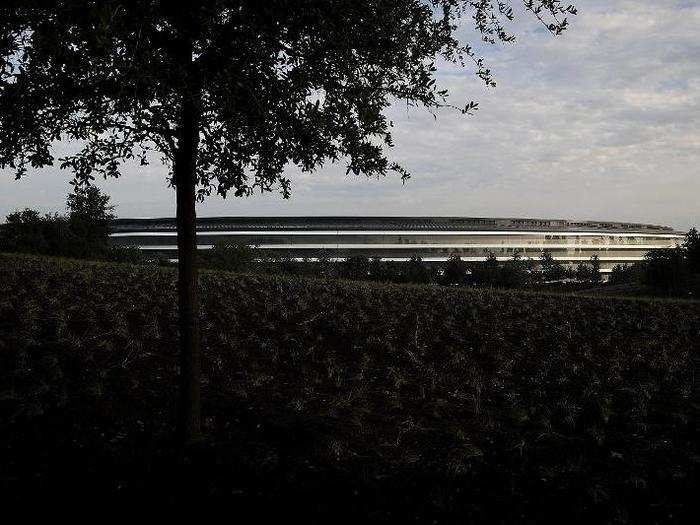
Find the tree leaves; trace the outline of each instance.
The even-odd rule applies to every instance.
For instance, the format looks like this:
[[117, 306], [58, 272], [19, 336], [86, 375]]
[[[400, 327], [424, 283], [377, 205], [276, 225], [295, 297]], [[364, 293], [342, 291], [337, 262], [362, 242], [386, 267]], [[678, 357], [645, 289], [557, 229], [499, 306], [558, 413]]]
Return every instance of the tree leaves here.
[[[388, 159], [386, 149], [393, 146], [390, 123], [382, 112], [397, 99], [433, 111], [446, 106], [470, 115], [478, 108], [475, 102], [454, 105], [435, 77], [439, 60], [470, 67], [488, 86], [495, 86], [491, 71], [471, 46], [458, 40], [458, 28], [468, 21], [487, 43], [515, 41], [504, 25], [515, 18], [510, 2], [447, 0], [337, 0], [330, 9], [324, 1], [199, 0], [184, 7], [156, 1], [108, 1], [63, 0], [46, 9], [41, 1], [0, 10], [0, 54], [3, 65], [0, 76], [0, 167], [11, 167], [17, 176], [54, 162], [52, 147], [55, 140], [77, 141], [80, 151], [59, 158], [60, 168], [71, 170], [78, 182], [89, 183], [96, 177], [119, 177], [122, 162], [137, 158], [143, 166], [156, 150], [170, 167], [177, 147], [178, 109], [185, 99], [195, 101], [200, 117], [197, 175], [199, 199], [214, 193], [239, 196], [275, 191], [288, 198], [292, 186], [283, 172], [290, 163], [309, 173], [329, 162], [346, 161], [348, 173], [377, 177], [396, 171], [405, 182], [409, 171]], [[569, 25], [564, 14], [575, 15], [575, 9], [556, 0], [525, 0], [524, 6], [554, 34], [560, 34]], [[183, 42], [193, 41], [194, 54], [183, 58]]]

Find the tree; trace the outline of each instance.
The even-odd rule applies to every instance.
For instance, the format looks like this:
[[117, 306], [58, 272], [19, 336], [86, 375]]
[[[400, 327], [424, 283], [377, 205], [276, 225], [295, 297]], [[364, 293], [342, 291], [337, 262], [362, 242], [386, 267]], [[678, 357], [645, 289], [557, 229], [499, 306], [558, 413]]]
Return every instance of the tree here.
[[341, 277], [354, 280], [368, 280], [370, 273], [370, 260], [365, 256], [358, 255], [354, 256], [350, 256], [343, 261], [341, 267]]
[[473, 277], [476, 283], [476, 284], [487, 285], [491, 287], [498, 285], [499, 273], [499, 264], [497, 256], [493, 252], [489, 252], [484, 262], [478, 262], [473, 268]]
[[467, 270], [467, 266], [466, 264], [457, 253], [452, 253], [444, 264], [441, 279], [442, 284], [447, 285], [454, 285], [461, 286], [465, 284]]
[[674, 248], [652, 250], [646, 253], [643, 265], [643, 271], [642, 282], [656, 293], [669, 294], [680, 294], [687, 288], [688, 282], [688, 266], [686, 262], [684, 250], [681, 246]]
[[122, 249], [109, 248], [109, 223], [114, 218], [113, 207], [109, 203], [109, 196], [102, 194], [96, 186], [76, 187], [67, 197], [68, 216], [56, 213], [42, 215], [37, 211], [28, 208], [9, 214], [6, 219], [6, 223], [0, 227], [0, 251], [8, 251], [66, 257], [100, 259], [126, 256], [127, 252]]
[[[434, 110], [448, 106], [470, 114], [478, 107], [473, 101], [456, 108], [434, 78], [438, 61], [471, 66], [488, 85], [495, 85], [490, 72], [473, 47], [457, 39], [466, 22], [472, 22], [479, 38], [488, 43], [512, 42], [515, 38], [505, 26], [515, 16], [508, 0], [496, 3], [461, 0], [336, 0], [330, 6], [323, 0], [195, 0], [188, 2], [166, 2], [159, 0], [59, 0], [48, 5], [39, 0], [27, 0], [20, 8], [0, 10], [2, 72], [0, 76], [0, 166], [13, 168], [17, 177], [55, 162], [52, 145], [61, 140], [76, 141], [79, 150], [58, 159], [61, 167], [71, 169], [78, 183], [89, 184], [96, 176], [117, 177], [124, 161], [150, 162], [155, 151], [169, 168], [169, 180], [176, 189], [178, 249], [178, 294], [181, 395], [178, 428], [183, 440], [197, 439], [200, 427], [198, 318], [195, 201], [211, 194], [243, 196], [256, 192], [278, 191], [285, 197], [290, 196], [290, 182], [283, 171], [290, 162], [308, 173], [331, 161], [345, 160], [348, 173], [379, 176], [396, 171], [404, 180], [410, 175], [402, 166], [387, 159], [386, 149], [392, 147], [391, 123], [382, 112], [395, 100]], [[577, 11], [559, 0], [522, 0], [525, 8], [556, 36], [569, 27], [566, 16]]]
[[109, 204], [110, 197], [104, 194], [95, 186], [75, 185], [74, 190], [68, 195], [66, 203], [69, 213], [68, 222], [73, 244], [71, 255], [75, 257], [86, 258], [102, 258], [109, 252], [109, 229], [111, 221], [115, 218], [114, 212], [114, 206]]
[[590, 270], [590, 280], [595, 283], [600, 283], [602, 279], [601, 269], [600, 262], [598, 255], [593, 255], [590, 260], [591, 261]]
[[69, 239], [69, 231], [66, 217], [56, 214], [47, 214], [42, 216], [38, 211], [26, 208], [7, 215], [5, 224], [0, 225], [0, 251], [22, 253], [38, 254], [54, 256], [66, 255], [65, 241]]
[[591, 267], [587, 264], [583, 262], [579, 262], [576, 268], [576, 279], [580, 282], [588, 282], [591, 278]]
[[610, 285], [617, 285], [630, 283], [635, 280], [635, 267], [632, 265], [615, 264], [617, 265], [614, 265], [610, 274], [609, 281]]
[[523, 261], [520, 252], [515, 252], [511, 260], [504, 263], [501, 268], [501, 276], [499, 280], [501, 286], [507, 288], [518, 288], [522, 286], [526, 283], [528, 276], [526, 270], [525, 261]]
[[700, 235], [695, 227], [687, 232], [683, 245], [683, 249], [685, 250], [686, 257], [688, 264], [688, 268], [690, 272], [696, 274], [700, 273]]
[[551, 252], [544, 250], [541, 255], [540, 260], [542, 275], [545, 281], [557, 281], [563, 279], [565, 274], [565, 269], [560, 261], [555, 260]]
[[211, 249], [200, 254], [200, 264], [205, 267], [214, 269], [238, 272], [247, 270], [251, 267], [256, 258], [256, 250], [248, 245], [226, 242], [217, 242]]
[[404, 281], [409, 283], [422, 284], [430, 283], [430, 273], [420, 256], [415, 255], [410, 257], [410, 259], [403, 264], [404, 270]]

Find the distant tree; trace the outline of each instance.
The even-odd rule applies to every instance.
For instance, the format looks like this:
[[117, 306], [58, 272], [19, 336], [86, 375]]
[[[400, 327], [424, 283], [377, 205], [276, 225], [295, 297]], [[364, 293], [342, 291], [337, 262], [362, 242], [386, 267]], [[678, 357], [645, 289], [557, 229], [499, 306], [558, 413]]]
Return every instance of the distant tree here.
[[243, 244], [221, 241], [214, 244], [210, 250], [199, 252], [201, 266], [214, 269], [238, 272], [251, 269], [257, 256], [255, 249], [247, 245]]
[[69, 249], [72, 256], [82, 258], [104, 258], [109, 251], [109, 234], [111, 221], [115, 218], [114, 212], [114, 206], [110, 205], [110, 197], [102, 192], [95, 186], [74, 185], [74, 190], [67, 196], [68, 222], [71, 233], [71, 241], [72, 245]]
[[540, 269], [542, 277], [545, 281], [555, 281], [563, 279], [564, 269], [561, 263], [555, 260], [551, 252], [544, 249], [540, 257]]
[[497, 257], [493, 252], [489, 252], [485, 261], [476, 263], [472, 265], [471, 270], [472, 271], [471, 280], [472, 284], [486, 286], [499, 286], [500, 270], [500, 265]]
[[369, 259], [365, 256], [351, 256], [344, 260], [341, 266], [340, 273], [343, 278], [355, 280], [365, 280], [369, 278], [370, 268]]
[[425, 284], [430, 282], [430, 272], [420, 256], [413, 255], [408, 261], [406, 261], [403, 266], [404, 272], [404, 281], [409, 283], [420, 284]]
[[600, 262], [598, 255], [593, 255], [590, 260], [591, 261], [590, 270], [590, 280], [594, 283], [598, 283], [602, 281], [602, 278]]
[[551, 252], [544, 250], [541, 255], [540, 262], [542, 276], [545, 281], [558, 281], [564, 278], [565, 271], [563, 266], [560, 261], [555, 260]]
[[148, 263], [160, 265], [169, 265], [169, 263], [165, 260], [144, 257], [143, 251], [138, 246], [128, 245], [110, 245], [107, 251], [107, 259], [114, 262], [134, 264], [139, 264]]
[[674, 295], [682, 293], [687, 286], [688, 282], [688, 266], [686, 263], [684, 249], [680, 246], [675, 248], [651, 250], [645, 256], [645, 260], [643, 266], [643, 272], [642, 283], [651, 288], [652, 292], [663, 294], [672, 294]]
[[7, 216], [5, 224], [0, 225], [0, 251], [48, 255], [53, 256], [67, 255], [66, 249], [70, 235], [67, 218], [57, 214], [42, 214], [36, 210], [26, 209], [11, 213]]
[[465, 284], [467, 269], [466, 263], [461, 258], [458, 254], [454, 253], [453, 252], [443, 266], [443, 272], [441, 278], [441, 283], [445, 285], [455, 285], [460, 286]]
[[520, 253], [516, 252], [511, 260], [506, 262], [500, 267], [499, 286], [506, 288], [518, 288], [523, 286], [527, 283], [528, 275], [526, 269], [526, 262], [522, 260]]
[[[436, 83], [437, 63], [474, 64], [477, 75], [489, 85], [495, 85], [489, 70], [473, 47], [458, 40], [470, 22], [481, 40], [490, 43], [515, 41], [505, 24], [515, 16], [507, 2], [452, 0], [338, 0], [331, 5], [318, 1], [202, 0], [165, 2], [154, 0], [60, 0], [53, 2], [26, 0], [20, 8], [0, 10], [2, 72], [0, 76], [0, 168], [11, 167], [19, 178], [32, 168], [54, 164], [52, 145], [61, 140], [75, 140], [79, 150], [60, 159], [60, 167], [72, 169], [77, 181], [88, 184], [96, 176], [117, 177], [123, 161], [135, 159], [146, 165], [155, 149], [170, 169], [169, 179], [176, 189], [178, 248], [178, 298], [181, 384], [178, 428], [183, 441], [195, 440], [200, 432], [200, 398], [195, 201], [211, 194], [245, 196], [257, 191], [277, 191], [288, 198], [291, 182], [283, 175], [289, 162], [309, 173], [327, 161], [346, 160], [348, 173], [380, 176], [392, 171], [407, 179], [407, 170], [386, 158], [386, 148], [392, 147], [391, 123], [383, 112], [395, 99], [433, 111], [448, 106], [470, 114], [477, 106], [471, 101], [457, 108], [448, 101], [448, 92]], [[524, 8], [556, 36], [568, 27], [567, 15], [577, 13], [574, 7], [557, 0], [524, 0]]]
[[591, 280], [591, 268], [589, 264], [580, 261], [576, 268], [576, 279], [580, 282], [587, 282]]
[[700, 274], [700, 235], [695, 227], [687, 232], [683, 245], [683, 249], [685, 250], [685, 256], [687, 260], [688, 268], [689, 272], [695, 274]]
[[109, 203], [109, 196], [102, 194], [96, 186], [85, 187], [77, 187], [68, 195], [66, 203], [69, 212], [67, 216], [56, 213], [42, 215], [38, 211], [27, 209], [9, 214], [6, 219], [6, 223], [0, 227], [0, 250], [78, 258], [103, 259], [108, 258], [117, 253], [110, 250], [109, 235], [110, 223], [114, 217], [113, 208]]
[[609, 283], [612, 285], [627, 284], [635, 281], [636, 277], [635, 272], [635, 267], [632, 265], [615, 264], [612, 268], [609, 279]]

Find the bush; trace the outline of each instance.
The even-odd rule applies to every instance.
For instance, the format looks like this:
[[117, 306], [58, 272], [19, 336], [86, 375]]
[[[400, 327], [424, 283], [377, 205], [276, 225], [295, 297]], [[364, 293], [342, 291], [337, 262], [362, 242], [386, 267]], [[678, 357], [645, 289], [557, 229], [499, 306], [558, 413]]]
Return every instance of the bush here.
[[209, 250], [201, 250], [198, 252], [199, 262], [202, 267], [214, 269], [238, 272], [251, 270], [258, 256], [256, 249], [246, 245], [227, 242], [218, 242]]
[[7, 216], [5, 224], [0, 225], [0, 251], [19, 253], [41, 254], [56, 256], [66, 254], [67, 246], [71, 244], [71, 234], [67, 218], [57, 215], [42, 215], [37, 211], [27, 208], [23, 210], [11, 213]]
[[689, 273], [682, 248], [678, 247], [673, 249], [657, 250], [651, 251], [646, 254], [645, 260], [643, 266], [643, 284], [649, 287], [656, 293], [668, 295], [674, 295], [682, 293], [687, 287], [689, 280]]
[[142, 250], [138, 246], [124, 245], [113, 245], [108, 247], [106, 254], [106, 259], [110, 261], [122, 263], [139, 264], [147, 262], [153, 262], [145, 258]]
[[106, 259], [112, 256], [123, 257], [121, 251], [110, 249], [109, 236], [109, 226], [113, 217], [113, 206], [109, 206], [109, 197], [101, 193], [97, 187], [75, 185], [73, 192], [67, 196], [68, 215], [50, 214], [42, 215], [37, 211], [28, 208], [7, 215], [5, 224], [0, 225], [0, 251], [70, 257], [75, 258]]

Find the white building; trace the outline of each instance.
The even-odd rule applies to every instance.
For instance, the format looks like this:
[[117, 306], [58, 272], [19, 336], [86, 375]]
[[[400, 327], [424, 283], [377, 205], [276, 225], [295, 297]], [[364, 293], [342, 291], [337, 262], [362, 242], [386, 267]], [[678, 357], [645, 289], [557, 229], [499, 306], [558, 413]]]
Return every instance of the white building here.
[[[251, 245], [270, 254], [292, 258], [313, 260], [322, 257], [340, 259], [355, 255], [381, 258], [387, 260], [405, 260], [417, 255], [427, 262], [445, 261], [452, 254], [457, 254], [465, 261], [484, 261], [491, 252], [500, 260], [511, 260], [517, 251], [524, 258], [538, 259], [544, 251], [549, 251], [556, 260], [570, 264], [589, 261], [596, 254], [601, 262], [601, 271], [609, 272], [615, 264], [627, 264], [642, 260], [649, 250], [674, 247], [682, 242], [684, 233], [662, 226], [618, 222], [504, 218], [432, 217], [212, 217], [197, 219], [197, 240], [199, 249], [210, 249], [217, 241]], [[113, 223], [111, 239], [114, 244], [133, 245], [151, 253], [173, 259], [177, 256], [175, 219], [170, 218], [149, 219], [118, 219]]]

